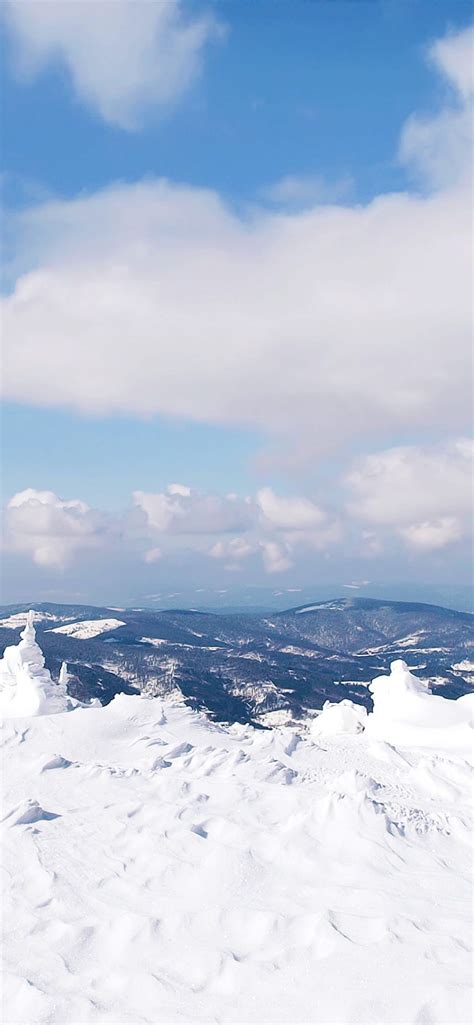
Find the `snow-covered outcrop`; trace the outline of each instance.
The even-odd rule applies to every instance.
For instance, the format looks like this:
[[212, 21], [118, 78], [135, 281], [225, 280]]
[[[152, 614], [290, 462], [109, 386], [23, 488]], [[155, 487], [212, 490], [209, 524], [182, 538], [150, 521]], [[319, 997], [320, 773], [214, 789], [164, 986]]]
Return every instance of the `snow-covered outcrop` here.
[[337, 703], [325, 702], [322, 712], [311, 724], [311, 732], [314, 737], [342, 734], [357, 734], [363, 730], [367, 719], [367, 708], [348, 699], [344, 699]]
[[416, 678], [402, 659], [391, 662], [390, 675], [377, 677], [369, 687], [374, 703], [373, 711], [368, 714], [365, 707], [346, 699], [336, 703], [326, 702], [321, 713], [311, 724], [311, 732], [314, 737], [364, 732], [367, 737], [406, 747], [429, 748], [444, 752], [451, 752], [467, 760], [472, 760], [474, 736], [473, 728], [474, 710], [474, 694], [465, 695], [454, 701], [432, 694], [428, 682]]
[[34, 626], [34, 614], [31, 610], [28, 614], [26, 625], [21, 634], [20, 644], [6, 647], [0, 663], [0, 716], [4, 718], [51, 714], [67, 710], [71, 703], [67, 695], [65, 673], [58, 683], [54, 682], [45, 666], [44, 654], [36, 641], [36, 632]]
[[473, 729], [474, 694], [465, 695], [454, 701], [432, 694], [427, 683], [416, 678], [402, 659], [391, 662], [390, 675], [377, 677], [370, 686], [374, 704], [373, 712], [366, 718], [366, 735], [392, 744], [413, 747], [429, 747], [441, 751], [451, 751], [465, 758], [472, 757], [474, 736]]

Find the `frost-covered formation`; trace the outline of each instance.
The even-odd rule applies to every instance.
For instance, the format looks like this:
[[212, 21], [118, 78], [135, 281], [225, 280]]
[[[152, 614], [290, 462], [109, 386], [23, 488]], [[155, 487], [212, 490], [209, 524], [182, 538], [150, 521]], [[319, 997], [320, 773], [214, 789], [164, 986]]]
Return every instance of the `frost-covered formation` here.
[[392, 661], [390, 676], [380, 676], [373, 681], [369, 688], [373, 697], [374, 709], [367, 719], [366, 734], [396, 745], [427, 747], [453, 751], [466, 757], [472, 755], [474, 694], [467, 694], [454, 701], [432, 694], [427, 683], [418, 679], [412, 674], [404, 660]]
[[64, 673], [58, 684], [52, 681], [49, 671], [45, 667], [44, 655], [36, 640], [36, 633], [33, 623], [34, 613], [30, 611], [18, 645], [6, 647], [3, 657], [0, 661], [0, 715], [4, 718], [50, 714], [67, 710], [69, 703], [66, 690]]
[[321, 714], [312, 722], [311, 731], [313, 736], [335, 735], [343, 733], [350, 734], [357, 734], [363, 730], [367, 719], [367, 708], [348, 699], [344, 699], [337, 703], [325, 702]]
[[312, 723], [311, 732], [313, 736], [332, 736], [340, 734], [356, 734], [364, 730], [367, 736], [396, 745], [434, 748], [445, 752], [449, 751], [468, 759], [472, 757], [474, 736], [473, 729], [474, 695], [468, 694], [454, 701], [432, 694], [427, 682], [416, 678], [403, 660], [392, 661], [390, 675], [377, 677], [369, 687], [373, 697], [374, 707], [373, 712], [367, 715], [365, 707], [346, 699], [336, 703], [326, 702], [321, 713]]

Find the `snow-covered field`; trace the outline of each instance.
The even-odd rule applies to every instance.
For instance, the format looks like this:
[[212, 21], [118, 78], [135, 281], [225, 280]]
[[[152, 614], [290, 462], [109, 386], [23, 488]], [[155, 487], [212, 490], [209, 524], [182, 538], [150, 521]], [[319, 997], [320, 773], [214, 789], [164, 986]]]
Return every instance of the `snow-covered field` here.
[[[54, 714], [10, 716], [3, 723], [3, 915], [5, 972], [3, 1014], [5, 1025], [65, 1023], [317, 1023], [327, 1025], [458, 1025], [471, 1022], [471, 848], [467, 705], [432, 698], [399, 663], [388, 681], [374, 684], [375, 715], [367, 717], [348, 702], [324, 710], [311, 731], [303, 727], [268, 730], [214, 724], [178, 703], [120, 695], [107, 707], [77, 707]], [[417, 746], [391, 746], [382, 736], [389, 714], [399, 697], [398, 737], [409, 716]], [[3, 666], [3, 692], [32, 649], [31, 623], [24, 647]], [[49, 695], [37, 645], [32, 674]], [[451, 724], [444, 729], [439, 719], [451, 705]], [[423, 707], [429, 722], [424, 740]]]
[[66, 634], [79, 639], [89, 639], [100, 635], [105, 632], [113, 630], [121, 626], [125, 625], [123, 621], [117, 619], [112, 618], [108, 619], [85, 620], [55, 628], [50, 632]]

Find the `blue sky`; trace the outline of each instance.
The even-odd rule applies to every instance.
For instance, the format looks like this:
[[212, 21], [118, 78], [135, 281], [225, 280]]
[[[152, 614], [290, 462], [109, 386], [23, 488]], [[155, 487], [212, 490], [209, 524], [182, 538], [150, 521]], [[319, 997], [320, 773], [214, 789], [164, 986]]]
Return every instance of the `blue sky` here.
[[355, 581], [359, 588], [426, 588], [427, 594], [469, 582], [469, 396], [467, 233], [469, 158], [465, 155], [472, 91], [469, 74], [471, 4], [437, 2], [193, 3], [147, 4], [96, 4], [75, 4], [4, 4], [4, 198], [7, 225], [5, 402], [2, 421], [5, 516], [4, 602], [54, 593], [58, 597], [143, 602], [149, 594], [181, 588], [187, 595], [208, 585], [236, 604], [249, 584], [269, 593], [301, 586], [317, 593]]

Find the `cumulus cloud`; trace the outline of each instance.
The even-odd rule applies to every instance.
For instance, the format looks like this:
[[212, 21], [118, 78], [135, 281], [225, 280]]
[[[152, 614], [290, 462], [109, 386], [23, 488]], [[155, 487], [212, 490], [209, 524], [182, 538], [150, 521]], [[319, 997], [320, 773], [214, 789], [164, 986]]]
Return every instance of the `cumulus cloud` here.
[[304, 497], [279, 497], [270, 487], [260, 489], [257, 493], [257, 502], [266, 523], [278, 529], [288, 531], [306, 530], [317, 527], [323, 523], [326, 518], [325, 514], [314, 502]]
[[208, 554], [214, 559], [224, 560], [225, 569], [232, 571], [240, 570], [244, 561], [258, 552], [259, 546], [256, 541], [241, 537], [236, 537], [231, 539], [221, 539], [214, 543], [209, 550]]
[[[282, 496], [270, 487], [261, 488], [255, 495], [213, 494], [197, 491], [185, 485], [170, 485], [163, 492], [134, 492], [131, 506], [118, 518], [92, 508], [81, 499], [62, 499], [53, 492], [27, 489], [11, 497], [5, 511], [4, 548], [29, 556], [40, 566], [55, 570], [62, 569], [87, 551], [119, 553], [128, 566], [141, 564], [160, 571], [176, 558], [181, 566], [183, 559], [212, 560], [228, 572], [245, 568], [246, 573], [286, 574], [293, 566], [310, 565], [315, 551], [326, 558], [363, 561], [377, 559], [385, 546], [400, 553], [404, 546], [422, 555], [443, 549], [469, 535], [471, 496], [472, 446], [465, 438], [447, 444], [428, 447], [404, 446], [363, 457], [343, 480], [350, 496], [344, 508], [332, 512], [305, 495]], [[369, 582], [361, 577], [344, 586], [360, 588]], [[339, 482], [336, 478], [330, 486], [334, 504]]]
[[[438, 424], [440, 407], [447, 432], [463, 432], [470, 417], [471, 281], [470, 191], [459, 174], [428, 194], [406, 193], [379, 196], [365, 206], [316, 206], [299, 213], [256, 211], [241, 217], [214, 192], [160, 181], [112, 186], [88, 197], [45, 203], [17, 215], [14, 224], [17, 239], [16, 284], [4, 302], [4, 392], [9, 399], [49, 406], [67, 406], [88, 414], [159, 414], [221, 424], [241, 424], [283, 434], [311, 456], [361, 435], [392, 436], [395, 430], [426, 430]], [[464, 132], [457, 115], [468, 112], [463, 72], [455, 73], [457, 58], [444, 59], [443, 70], [457, 89], [457, 106], [441, 113], [442, 132], [434, 135], [429, 156], [447, 162], [459, 142], [465, 167]], [[404, 134], [405, 159], [425, 159], [427, 146], [412, 124]]]
[[80, 499], [64, 500], [52, 492], [28, 489], [13, 496], [6, 507], [5, 548], [30, 555], [37, 564], [52, 569], [64, 569], [81, 551], [119, 546], [123, 557], [138, 559], [150, 566], [183, 552], [222, 561], [225, 570], [237, 570], [249, 559], [254, 558], [268, 573], [283, 572], [291, 566], [297, 549], [324, 549], [335, 542], [339, 536], [332, 519], [305, 497], [281, 498], [270, 489], [262, 489], [266, 511], [262, 510], [262, 498], [212, 494], [195, 491], [184, 485], [170, 485], [165, 491], [156, 493], [134, 492], [132, 505], [119, 520], [91, 508]]
[[369, 524], [397, 531], [408, 544], [420, 549], [439, 549], [459, 539], [469, 530], [472, 505], [472, 471], [473, 445], [468, 439], [458, 439], [452, 442], [430, 447], [405, 446], [395, 448], [365, 457], [347, 477], [346, 483], [352, 495], [347, 509], [350, 515]]
[[237, 537], [230, 540], [219, 540], [210, 548], [209, 553], [211, 557], [219, 559], [226, 558], [232, 562], [241, 560], [246, 558], [255, 552], [255, 545], [244, 538]]
[[186, 497], [191, 495], [191, 487], [177, 483], [172, 483], [168, 485], [167, 490], [170, 495], [180, 495]]
[[142, 512], [148, 526], [155, 531], [190, 535], [224, 533], [245, 530], [251, 523], [251, 516], [248, 503], [239, 499], [235, 496], [223, 496], [194, 492], [181, 486], [177, 492], [176, 486], [171, 486], [167, 493], [146, 493], [142, 491], [135, 491], [133, 497], [135, 507]]
[[30, 555], [34, 562], [40, 566], [61, 569], [68, 565], [78, 552], [103, 546], [111, 527], [110, 521], [104, 514], [92, 509], [80, 499], [64, 500], [51, 491], [40, 491], [29, 488], [12, 496], [7, 506], [5, 518], [5, 542], [8, 549]]
[[77, 97], [107, 122], [128, 130], [136, 128], [150, 108], [168, 108], [180, 99], [200, 70], [203, 52], [208, 42], [222, 32], [214, 18], [204, 12], [198, 17], [187, 17], [181, 0], [158, 3], [141, 0], [51, 0], [42, 3], [36, 0], [6, 0], [2, 6], [13, 44], [14, 66], [21, 77], [27, 80], [37, 76], [48, 64], [59, 64], [66, 69]]
[[290, 554], [290, 550], [288, 545], [284, 545], [275, 541], [262, 541], [261, 546], [263, 557], [263, 561], [266, 572], [271, 573], [279, 573], [284, 572], [291, 568], [293, 563]]
[[437, 520], [414, 524], [404, 528], [400, 528], [399, 534], [406, 539], [411, 546], [423, 550], [433, 550], [440, 549], [460, 539], [462, 535], [461, 523], [454, 517], [442, 517]]
[[[185, 537], [187, 544], [217, 559], [224, 560], [226, 569], [238, 569], [244, 560], [256, 555], [261, 555], [266, 572], [284, 571], [291, 566], [295, 549], [305, 546], [309, 549], [325, 549], [340, 538], [340, 525], [309, 498], [303, 496], [281, 497], [269, 487], [260, 489], [255, 497], [249, 496], [242, 498], [235, 494], [219, 495], [202, 493], [180, 485], [178, 491], [175, 485], [160, 493], [134, 492], [134, 504], [147, 530], [170, 538]], [[207, 537], [215, 538], [210, 545]]]

